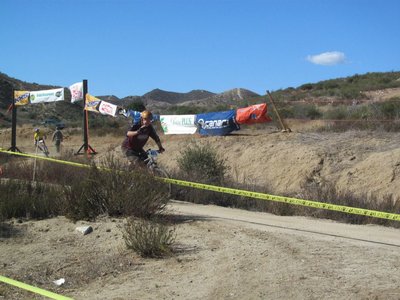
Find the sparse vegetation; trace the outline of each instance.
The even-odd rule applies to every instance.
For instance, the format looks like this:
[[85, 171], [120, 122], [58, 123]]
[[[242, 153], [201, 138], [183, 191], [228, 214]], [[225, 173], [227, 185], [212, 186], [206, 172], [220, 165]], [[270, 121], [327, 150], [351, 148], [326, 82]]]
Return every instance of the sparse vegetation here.
[[172, 228], [159, 220], [148, 220], [128, 218], [124, 228], [123, 238], [128, 249], [131, 249], [143, 257], [163, 257], [172, 253], [172, 247], [175, 241], [176, 236], [175, 232], [175, 228]]
[[178, 165], [183, 174], [184, 178], [191, 178], [198, 181], [206, 183], [220, 183], [224, 180], [228, 167], [225, 160], [219, 156], [215, 150], [210, 144], [204, 145], [199, 145], [194, 143], [181, 152], [181, 156], [178, 160]]
[[7, 175], [17, 179], [1, 181], [0, 207], [5, 218], [20, 217], [43, 218], [63, 214], [73, 220], [92, 219], [103, 213], [112, 216], [135, 216], [145, 218], [149, 218], [157, 213], [161, 213], [168, 200], [168, 187], [162, 182], [157, 180], [151, 175], [146, 172], [128, 171], [125, 167], [112, 157], [107, 157], [100, 168], [93, 164], [90, 168], [80, 168], [61, 165], [44, 161], [36, 163], [36, 176], [37, 182], [32, 182], [33, 164], [29, 163], [15, 164], [7, 163]]

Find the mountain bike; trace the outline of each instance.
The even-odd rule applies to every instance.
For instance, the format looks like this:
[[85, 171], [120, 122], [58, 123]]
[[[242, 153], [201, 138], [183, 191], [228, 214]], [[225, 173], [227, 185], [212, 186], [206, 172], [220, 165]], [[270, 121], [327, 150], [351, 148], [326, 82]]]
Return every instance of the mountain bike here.
[[[162, 178], [170, 178], [170, 176], [166, 170], [165, 170], [157, 164], [157, 157], [160, 152], [156, 150], [148, 149], [146, 153], [148, 157], [143, 161], [146, 165], [146, 166], [154, 176]], [[168, 184], [169, 196], [172, 196], [172, 184], [168, 182], [166, 182], [167, 186]]]
[[49, 155], [49, 151], [47, 145], [46, 145], [44, 140], [40, 139], [42, 140], [38, 140], [36, 144], [36, 154], [38, 151], [38, 149], [44, 153], [47, 158]]

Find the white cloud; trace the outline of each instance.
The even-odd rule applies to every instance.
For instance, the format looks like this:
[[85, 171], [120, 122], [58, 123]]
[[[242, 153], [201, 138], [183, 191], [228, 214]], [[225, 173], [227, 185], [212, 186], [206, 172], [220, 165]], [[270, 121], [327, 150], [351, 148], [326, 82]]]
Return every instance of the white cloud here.
[[328, 66], [343, 63], [345, 62], [346, 58], [344, 53], [336, 51], [332, 51], [334, 52], [326, 52], [316, 55], [311, 55], [307, 56], [307, 60], [310, 62], [315, 64]]

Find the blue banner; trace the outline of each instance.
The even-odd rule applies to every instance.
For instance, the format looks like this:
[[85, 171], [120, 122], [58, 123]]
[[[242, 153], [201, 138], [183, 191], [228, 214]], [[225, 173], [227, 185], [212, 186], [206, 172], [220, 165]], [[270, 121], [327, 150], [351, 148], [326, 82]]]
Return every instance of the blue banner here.
[[240, 129], [239, 125], [235, 122], [235, 110], [228, 110], [230, 111], [205, 113], [196, 115], [196, 119], [195, 123], [199, 129], [199, 133], [203, 135], [226, 135], [236, 130]]

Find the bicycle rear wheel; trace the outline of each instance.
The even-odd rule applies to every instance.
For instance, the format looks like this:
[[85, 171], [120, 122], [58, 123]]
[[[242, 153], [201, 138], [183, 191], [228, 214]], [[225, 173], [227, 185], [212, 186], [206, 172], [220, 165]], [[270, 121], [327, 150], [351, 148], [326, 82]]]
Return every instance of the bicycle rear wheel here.
[[[153, 175], [157, 177], [166, 178], [170, 178], [170, 175], [162, 168], [158, 166], [152, 169], [152, 171]], [[172, 195], [173, 189], [173, 185], [171, 183], [167, 182], [165, 183], [168, 187], [169, 197], [173, 196]]]

